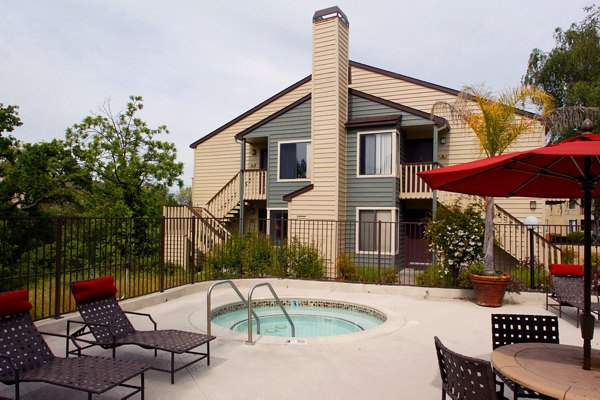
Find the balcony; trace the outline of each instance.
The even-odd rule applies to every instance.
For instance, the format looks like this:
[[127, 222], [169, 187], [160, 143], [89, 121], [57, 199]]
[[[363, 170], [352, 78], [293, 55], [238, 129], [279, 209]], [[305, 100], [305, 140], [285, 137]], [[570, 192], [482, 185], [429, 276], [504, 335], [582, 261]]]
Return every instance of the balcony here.
[[405, 163], [401, 165], [402, 173], [401, 179], [400, 198], [405, 199], [432, 199], [432, 191], [428, 185], [423, 180], [417, 176], [417, 173], [438, 168], [439, 164], [435, 162], [429, 162], [427, 163]]

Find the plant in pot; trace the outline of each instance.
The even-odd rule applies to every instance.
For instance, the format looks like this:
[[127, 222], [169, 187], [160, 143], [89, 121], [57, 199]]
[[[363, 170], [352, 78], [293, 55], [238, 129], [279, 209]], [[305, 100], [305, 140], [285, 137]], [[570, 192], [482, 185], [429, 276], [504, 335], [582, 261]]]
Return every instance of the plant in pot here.
[[501, 306], [505, 291], [519, 291], [519, 285], [517, 281], [504, 273], [488, 273], [484, 267], [483, 260], [483, 247], [484, 225], [480, 207], [475, 204], [465, 206], [455, 203], [454, 205], [439, 208], [436, 217], [428, 221], [425, 233], [425, 238], [429, 243], [431, 251], [436, 254], [441, 265], [442, 273], [450, 276], [455, 285], [464, 288], [474, 288], [476, 300], [478, 305], [496, 307]]
[[482, 262], [476, 262], [461, 271], [460, 276], [460, 286], [464, 288], [473, 288], [477, 305], [489, 307], [501, 307], [506, 292], [513, 292], [519, 294], [524, 290], [524, 283], [517, 278], [503, 272], [497, 272], [493, 274], [487, 273]]

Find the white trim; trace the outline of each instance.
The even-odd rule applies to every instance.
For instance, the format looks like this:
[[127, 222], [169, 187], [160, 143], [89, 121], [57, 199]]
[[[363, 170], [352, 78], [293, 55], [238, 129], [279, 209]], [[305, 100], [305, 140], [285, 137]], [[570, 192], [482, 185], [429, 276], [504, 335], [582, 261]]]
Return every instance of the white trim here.
[[[356, 155], [357, 153], [356, 162], [356, 177], [360, 179], [369, 178], [375, 178], [396, 177], [398, 169], [399, 149], [398, 150], [399, 134], [398, 129], [386, 129], [388, 130], [365, 131], [356, 131], [356, 148], [357, 146]], [[360, 174], [360, 167], [361, 153], [360, 138], [362, 135], [375, 134], [381, 134], [383, 133], [390, 133], [392, 137], [391, 150], [392, 154], [391, 167], [391, 174]]]
[[366, 255], [370, 255], [377, 254], [377, 251], [364, 251], [360, 250], [360, 211], [390, 211], [391, 215], [391, 221], [390, 225], [393, 227], [390, 238], [391, 242], [391, 251], [387, 252], [383, 251], [380, 253], [383, 255], [388, 255], [392, 256], [398, 254], [399, 250], [396, 245], [396, 230], [399, 207], [356, 207], [355, 212], [356, 215], [355, 220], [355, 254]]
[[[271, 211], [287, 211], [288, 213], [288, 218], [289, 216], [289, 209], [287, 208], [267, 208], [267, 235], [270, 235], [270, 231]], [[288, 220], [289, 222], [289, 217]]]
[[[276, 157], [277, 161], [277, 182], [310, 182], [312, 177], [312, 141], [309, 139], [305, 139], [301, 140], [292, 140], [278, 141], [277, 146], [278, 148]], [[281, 144], [290, 144], [292, 143], [309, 143], [307, 154], [308, 159], [307, 172], [307, 178], [291, 179], [280, 179], [280, 164], [281, 148]]]

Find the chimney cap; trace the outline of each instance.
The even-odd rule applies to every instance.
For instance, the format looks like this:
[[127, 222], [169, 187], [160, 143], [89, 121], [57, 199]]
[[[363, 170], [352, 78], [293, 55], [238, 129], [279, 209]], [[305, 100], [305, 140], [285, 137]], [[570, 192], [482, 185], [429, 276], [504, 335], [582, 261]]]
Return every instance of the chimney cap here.
[[337, 6], [333, 6], [325, 9], [316, 11], [313, 17], [313, 23], [328, 19], [335, 17], [339, 17], [343, 21], [344, 21], [346, 25], [350, 25], [347, 17], [341, 9]]

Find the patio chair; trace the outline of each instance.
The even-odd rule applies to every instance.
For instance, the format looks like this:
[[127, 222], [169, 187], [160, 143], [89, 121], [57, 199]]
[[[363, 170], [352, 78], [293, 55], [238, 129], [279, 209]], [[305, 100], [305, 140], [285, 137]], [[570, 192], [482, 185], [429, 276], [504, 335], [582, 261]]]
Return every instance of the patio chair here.
[[[29, 302], [27, 289], [0, 294], [0, 382], [15, 386], [15, 399], [20, 399], [21, 382], [42, 382], [89, 393], [87, 399], [91, 399], [93, 394], [100, 394], [119, 386], [127, 388], [129, 393], [123, 399], [129, 398], [138, 392], [144, 399], [144, 372], [149, 369], [150, 365], [137, 362], [98, 357], [63, 358], [55, 356], [41, 334], [63, 337], [67, 336], [55, 334], [39, 332], [28, 313], [33, 305]], [[141, 381], [139, 386], [125, 383], [136, 376], [140, 376]]]
[[[492, 346], [494, 350], [499, 347], [510, 344], [535, 342], [550, 343], [559, 343], [559, 335], [558, 318], [554, 316], [536, 315], [504, 314], [491, 314], [492, 334]], [[551, 398], [519, 385], [503, 375], [497, 370], [496, 374], [513, 392], [515, 400], [519, 398], [528, 398], [551, 399]]]
[[[450, 350], [442, 344], [437, 335], [434, 339], [442, 383], [442, 400], [446, 399], [446, 395], [455, 400], [482, 400], [505, 399], [503, 395], [503, 383], [495, 381], [492, 367], [489, 361], [483, 360], [462, 355]], [[498, 391], [496, 385], [499, 385], [500, 389]]]
[[[171, 376], [171, 384], [174, 384], [176, 372], [204, 359], [210, 364], [210, 342], [216, 338], [210, 335], [178, 330], [157, 330], [157, 324], [149, 314], [121, 310], [115, 296], [117, 289], [114, 284], [114, 279], [112, 276], [71, 283], [71, 290], [76, 302], [77, 308], [84, 321], [72, 320], [68, 321], [67, 328], [67, 333], [71, 335], [71, 325], [83, 325], [72, 334], [78, 340], [87, 344], [72, 351], [67, 348], [68, 353], [81, 355], [81, 350], [96, 346], [112, 350], [112, 357], [116, 358], [116, 348], [125, 345], [136, 345], [146, 349], [154, 350], [154, 356], [157, 356], [159, 350], [170, 353], [170, 367], [166, 369], [153, 365], [152, 369], [163, 372], [168, 372]], [[153, 325], [154, 329], [147, 331], [136, 330], [128, 318], [126, 314], [130, 314], [147, 317]], [[190, 360], [175, 368], [175, 354], [187, 354], [194, 357]], [[206, 352], [192, 351], [201, 345], [206, 345]]]
[[[582, 267], [578, 265], [560, 264], [552, 264], [550, 269], [553, 285], [553, 289], [547, 290], [546, 297], [546, 309], [552, 308], [558, 311], [560, 319], [562, 316], [562, 306], [574, 307], [577, 313], [576, 320], [576, 326], [579, 327], [579, 321], [580, 313], [584, 308], [584, 284]], [[600, 298], [596, 296], [596, 301], [591, 303], [591, 311], [596, 313], [600, 320]]]

